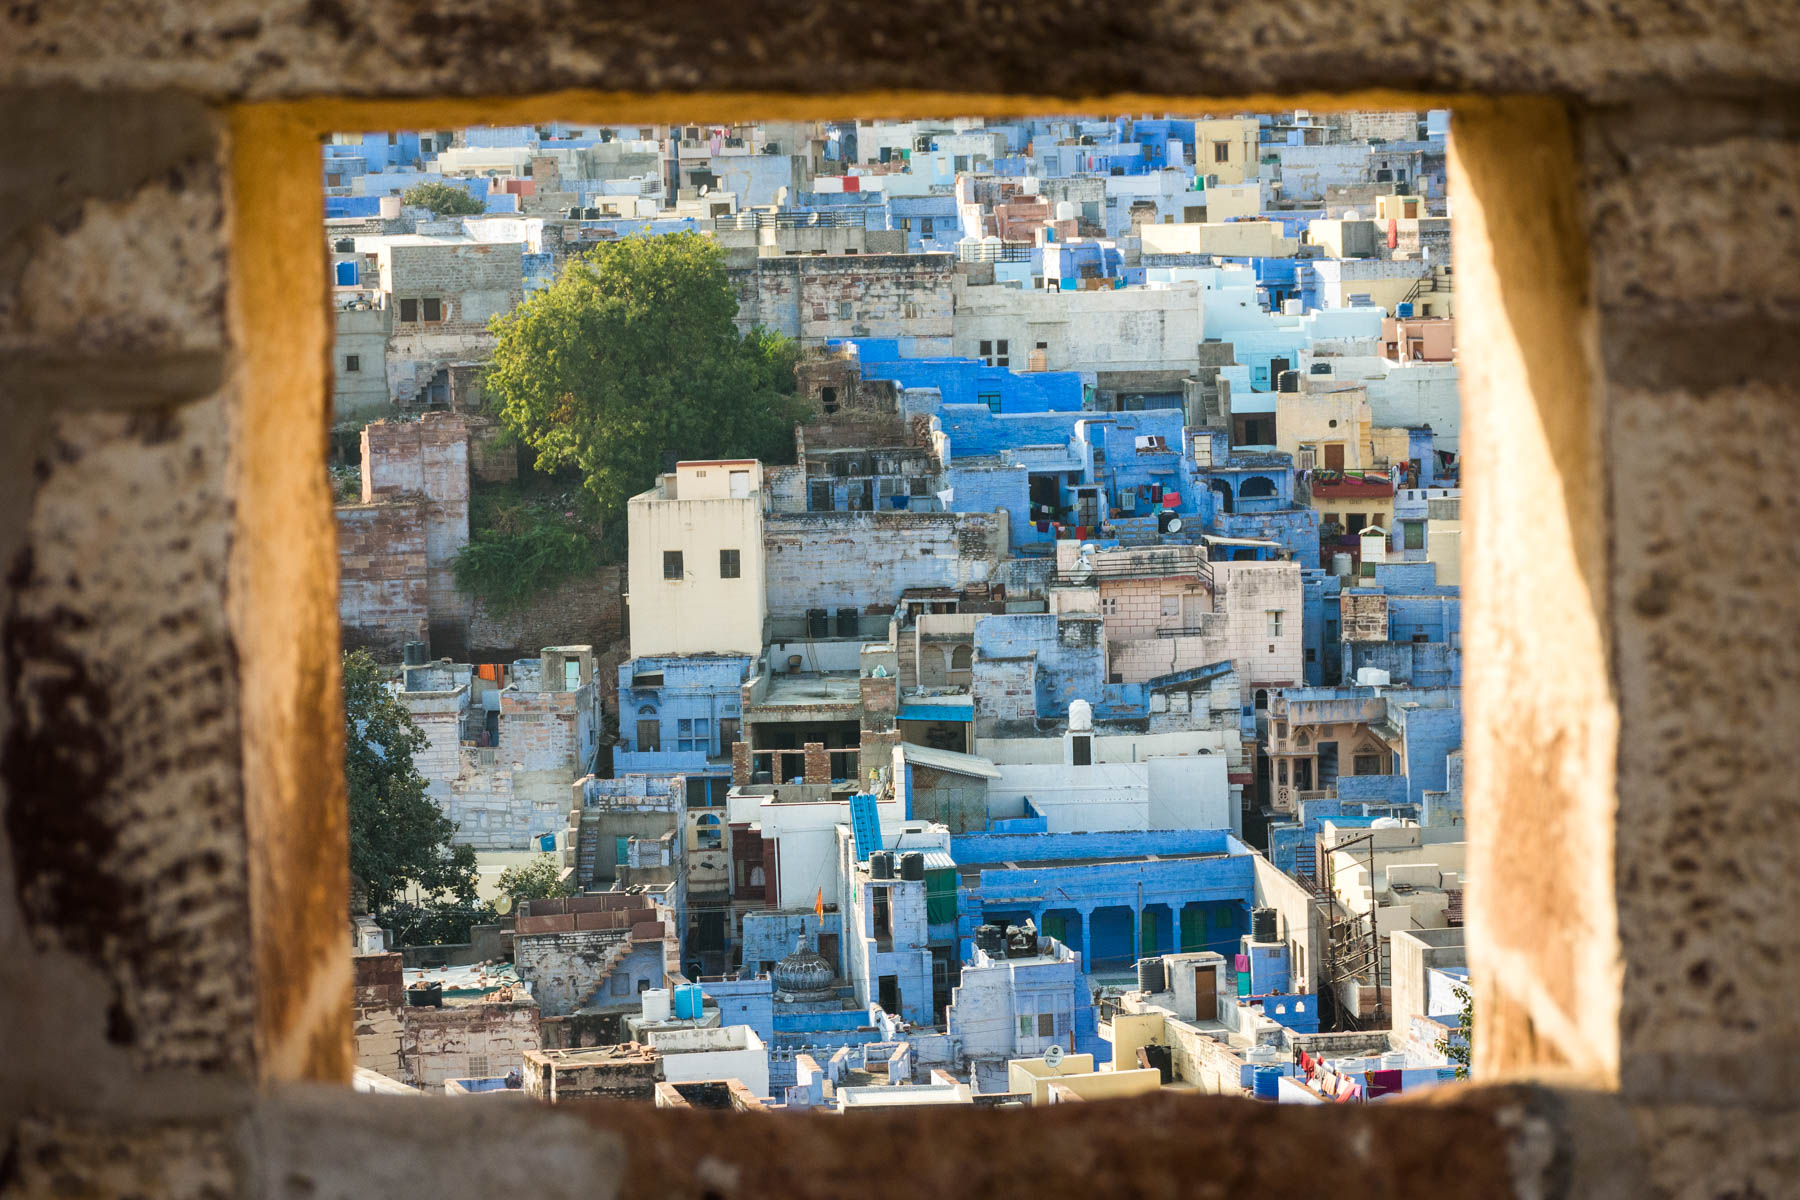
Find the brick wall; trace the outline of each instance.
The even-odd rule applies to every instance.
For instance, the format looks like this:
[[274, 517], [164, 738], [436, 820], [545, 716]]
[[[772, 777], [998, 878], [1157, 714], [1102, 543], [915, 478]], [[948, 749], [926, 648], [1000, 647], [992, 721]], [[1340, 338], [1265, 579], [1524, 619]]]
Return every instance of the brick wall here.
[[764, 532], [769, 610], [774, 620], [804, 618], [807, 609], [893, 605], [903, 589], [915, 587], [960, 587], [993, 581], [997, 563], [1006, 551], [1006, 520], [994, 513], [940, 513], [860, 512], [823, 514], [774, 514], [765, 519]]
[[1341, 595], [1341, 640], [1347, 642], [1387, 641], [1388, 637], [1388, 597], [1381, 594], [1361, 594], [1346, 592]]
[[[470, 598], [457, 589], [451, 562], [469, 540], [469, 425], [460, 414], [433, 413], [417, 421], [373, 423], [362, 431], [362, 502], [414, 505], [422, 528], [427, 610], [432, 655], [466, 658]], [[389, 553], [411, 553], [414, 545], [409, 532], [403, 545], [390, 551], [371, 534], [361, 546], [373, 561]], [[384, 577], [409, 566], [371, 562], [367, 568]]]
[[865, 337], [919, 339], [919, 354], [949, 354], [952, 329], [954, 260], [949, 254], [760, 257], [753, 268], [731, 272], [739, 300], [738, 325], [745, 331], [759, 324], [800, 340], [804, 346], [820, 346], [830, 339]]
[[381, 661], [399, 661], [404, 641], [426, 639], [429, 631], [429, 594], [426, 560], [425, 508], [422, 503], [391, 503], [337, 507], [339, 586], [339, 615], [344, 649], [368, 648]]
[[494, 613], [478, 599], [472, 604], [468, 638], [469, 652], [475, 661], [506, 661], [516, 657], [535, 656], [544, 646], [578, 644], [608, 647], [624, 636], [624, 611], [625, 571], [622, 564], [609, 564], [565, 581], [507, 614]]

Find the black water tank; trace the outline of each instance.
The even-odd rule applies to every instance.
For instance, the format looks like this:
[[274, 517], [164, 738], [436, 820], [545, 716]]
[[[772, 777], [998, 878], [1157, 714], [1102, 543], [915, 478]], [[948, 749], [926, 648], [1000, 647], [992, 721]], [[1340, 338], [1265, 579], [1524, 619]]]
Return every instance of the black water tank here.
[[812, 638], [825, 638], [830, 636], [828, 613], [826, 609], [821, 608], [807, 609], [807, 620], [808, 636]]
[[859, 609], [852, 607], [841, 607], [837, 609], [836, 624], [837, 637], [856, 637], [859, 629]]
[[1300, 374], [1296, 371], [1289, 370], [1279, 373], [1277, 379], [1277, 390], [1281, 393], [1297, 393], [1300, 389]]
[[1037, 932], [1034, 923], [1028, 921], [1024, 926], [1008, 927], [1006, 953], [1007, 958], [1021, 958], [1034, 957], [1039, 953]]
[[752, 773], [750, 781], [752, 785], [772, 785], [774, 781], [772, 772], [768, 770], [760, 770]]
[[1258, 908], [1253, 911], [1252, 921], [1253, 925], [1253, 941], [1271, 943], [1278, 940], [1277, 931], [1276, 910], [1272, 908]]
[[905, 853], [900, 856], [900, 878], [909, 881], [922, 881], [925, 877], [925, 862], [923, 853], [914, 851]]
[[992, 924], [982, 924], [975, 932], [975, 945], [992, 958], [1004, 957], [1006, 944], [1006, 932], [1001, 926]]
[[1136, 970], [1139, 990], [1148, 993], [1157, 993], [1167, 990], [1167, 979], [1164, 959], [1158, 957], [1138, 959]]
[[424, 665], [427, 660], [427, 642], [414, 640], [403, 643], [403, 665], [410, 666], [417, 666]]
[[891, 852], [883, 851], [875, 851], [870, 856], [871, 878], [885, 880], [892, 879], [894, 875], [894, 857]]

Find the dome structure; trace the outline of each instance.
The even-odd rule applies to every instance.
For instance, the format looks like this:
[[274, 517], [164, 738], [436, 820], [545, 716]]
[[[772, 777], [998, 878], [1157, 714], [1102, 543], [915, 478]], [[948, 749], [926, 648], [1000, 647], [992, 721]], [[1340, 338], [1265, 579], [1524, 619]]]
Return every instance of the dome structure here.
[[771, 970], [772, 982], [777, 999], [792, 1001], [832, 1000], [837, 994], [834, 985], [837, 971], [826, 958], [806, 946], [805, 939], [800, 939], [794, 951], [777, 962]]

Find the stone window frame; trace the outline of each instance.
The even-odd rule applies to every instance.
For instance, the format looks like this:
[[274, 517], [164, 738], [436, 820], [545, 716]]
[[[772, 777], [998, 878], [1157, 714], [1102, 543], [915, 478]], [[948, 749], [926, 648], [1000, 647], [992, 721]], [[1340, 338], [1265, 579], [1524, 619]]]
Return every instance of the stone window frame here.
[[[1603, 448], [1604, 389], [1580, 187], [1584, 169], [1566, 96], [1335, 96], [1342, 106], [1455, 108], [1449, 184], [1458, 197], [1457, 282], [1472, 319], [1459, 352], [1482, 369], [1466, 373], [1465, 488], [1488, 527], [1465, 555], [1464, 578], [1482, 589], [1465, 625], [1471, 647], [1504, 643], [1508, 656], [1490, 672], [1471, 662], [1466, 793], [1505, 795], [1470, 831], [1470, 873], [1489, 882], [1469, 895], [1471, 957], [1508, 968], [1477, 981], [1479, 1072], [1539, 1071], [1618, 1090], [1623, 1070], [1618, 915], [1625, 905], [1610, 854], [1577, 854], [1577, 846], [1611, 845], [1620, 741], [1612, 640], [1621, 635], [1611, 590], [1625, 571], [1613, 561]], [[315, 211], [290, 199], [318, 182], [318, 136], [335, 130], [519, 123], [538, 115], [651, 119], [677, 106], [667, 98], [571, 92], [507, 100], [278, 100], [230, 108], [229, 206], [243, 247], [231, 256], [234, 387], [257, 401], [238, 405], [231, 433], [235, 478], [230, 596], [239, 735], [260, 769], [242, 774], [254, 1011], [254, 1078], [263, 1084], [349, 1079], [353, 1050], [344, 1014], [351, 982], [341, 929], [348, 885], [337, 668], [311, 651], [337, 638], [335, 539], [318, 429], [330, 407], [330, 311], [293, 303], [296, 281], [323, 281]], [[1029, 1114], [1038, 1138], [995, 1138], [995, 1114], [922, 1111], [892, 1115], [897, 1145], [933, 1144], [939, 1188], [967, 1184], [966, 1164], [1024, 1163], [1048, 1137], [1089, 1156], [1086, 1181], [1148, 1161], [1176, 1175], [1214, 1171], [1219, 1155], [1246, 1146], [1308, 1145], [1308, 1176], [1347, 1179], [1346, 1194], [1449, 1194], [1558, 1194], [1612, 1171], [1627, 1195], [1644, 1158], [1624, 1104], [1569, 1089], [1480, 1086], [1425, 1105], [1373, 1105], [1331, 1114], [1164, 1095], [1126, 1106], [1060, 1107]], [[770, 1191], [868, 1164], [866, 1134], [841, 1123], [756, 1118], [755, 1136], [709, 1138], [707, 1155], [687, 1153], [698, 1124], [675, 1113], [615, 1105], [570, 1121], [521, 1113], [506, 1128], [608, 1163], [630, 1190], [700, 1196], [724, 1173]], [[284, 1098], [279, 1091], [250, 1117], [289, 1140], [256, 1151], [256, 1169], [271, 1180], [289, 1165], [325, 1170], [305, 1150], [361, 1135], [372, 1114], [346, 1096]], [[1557, 479], [1549, 521], [1541, 503], [1525, 515], [1479, 499], [1486, 481], [1523, 475]], [[450, 1122], [393, 1118], [386, 1124], [420, 1154], [459, 1154]], [[859, 105], [859, 97], [766, 95], [756, 99], [784, 117], [823, 119]], [[980, 116], [1045, 111], [1041, 97], [949, 96], [945, 106]], [[1516, 855], [1547, 819], [1592, 833]], [[746, 97], [683, 93], [678, 107], [744, 105]], [[1585, 923], [1569, 938], [1543, 940], [1541, 930], [1574, 913]], [[1242, 1168], [1266, 1185], [1286, 1175], [1252, 1155]], [[1513, 544], [1535, 547], [1524, 567], [1501, 552]], [[1208, 107], [1167, 95], [1155, 108]]]

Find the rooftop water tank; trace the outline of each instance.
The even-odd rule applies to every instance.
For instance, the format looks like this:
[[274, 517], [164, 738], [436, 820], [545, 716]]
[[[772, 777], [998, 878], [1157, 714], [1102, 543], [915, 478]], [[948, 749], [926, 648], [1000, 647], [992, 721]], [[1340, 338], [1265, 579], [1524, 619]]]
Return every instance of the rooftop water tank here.
[[673, 1002], [674, 1017], [679, 1020], [694, 1020], [702, 1017], [703, 1007], [703, 994], [699, 984], [681, 984], [674, 989]]
[[1137, 960], [1136, 971], [1139, 990], [1148, 993], [1157, 993], [1167, 990], [1167, 980], [1164, 960], [1158, 956]]
[[1091, 732], [1093, 728], [1092, 707], [1088, 701], [1079, 698], [1071, 701], [1069, 708], [1069, 730], [1072, 733]]
[[671, 992], [665, 988], [648, 989], [641, 994], [643, 1017], [648, 1021], [663, 1021], [669, 1019], [671, 1012]]
[[925, 859], [922, 853], [915, 851], [905, 852], [900, 857], [900, 879], [910, 881], [922, 881], [925, 876]]

